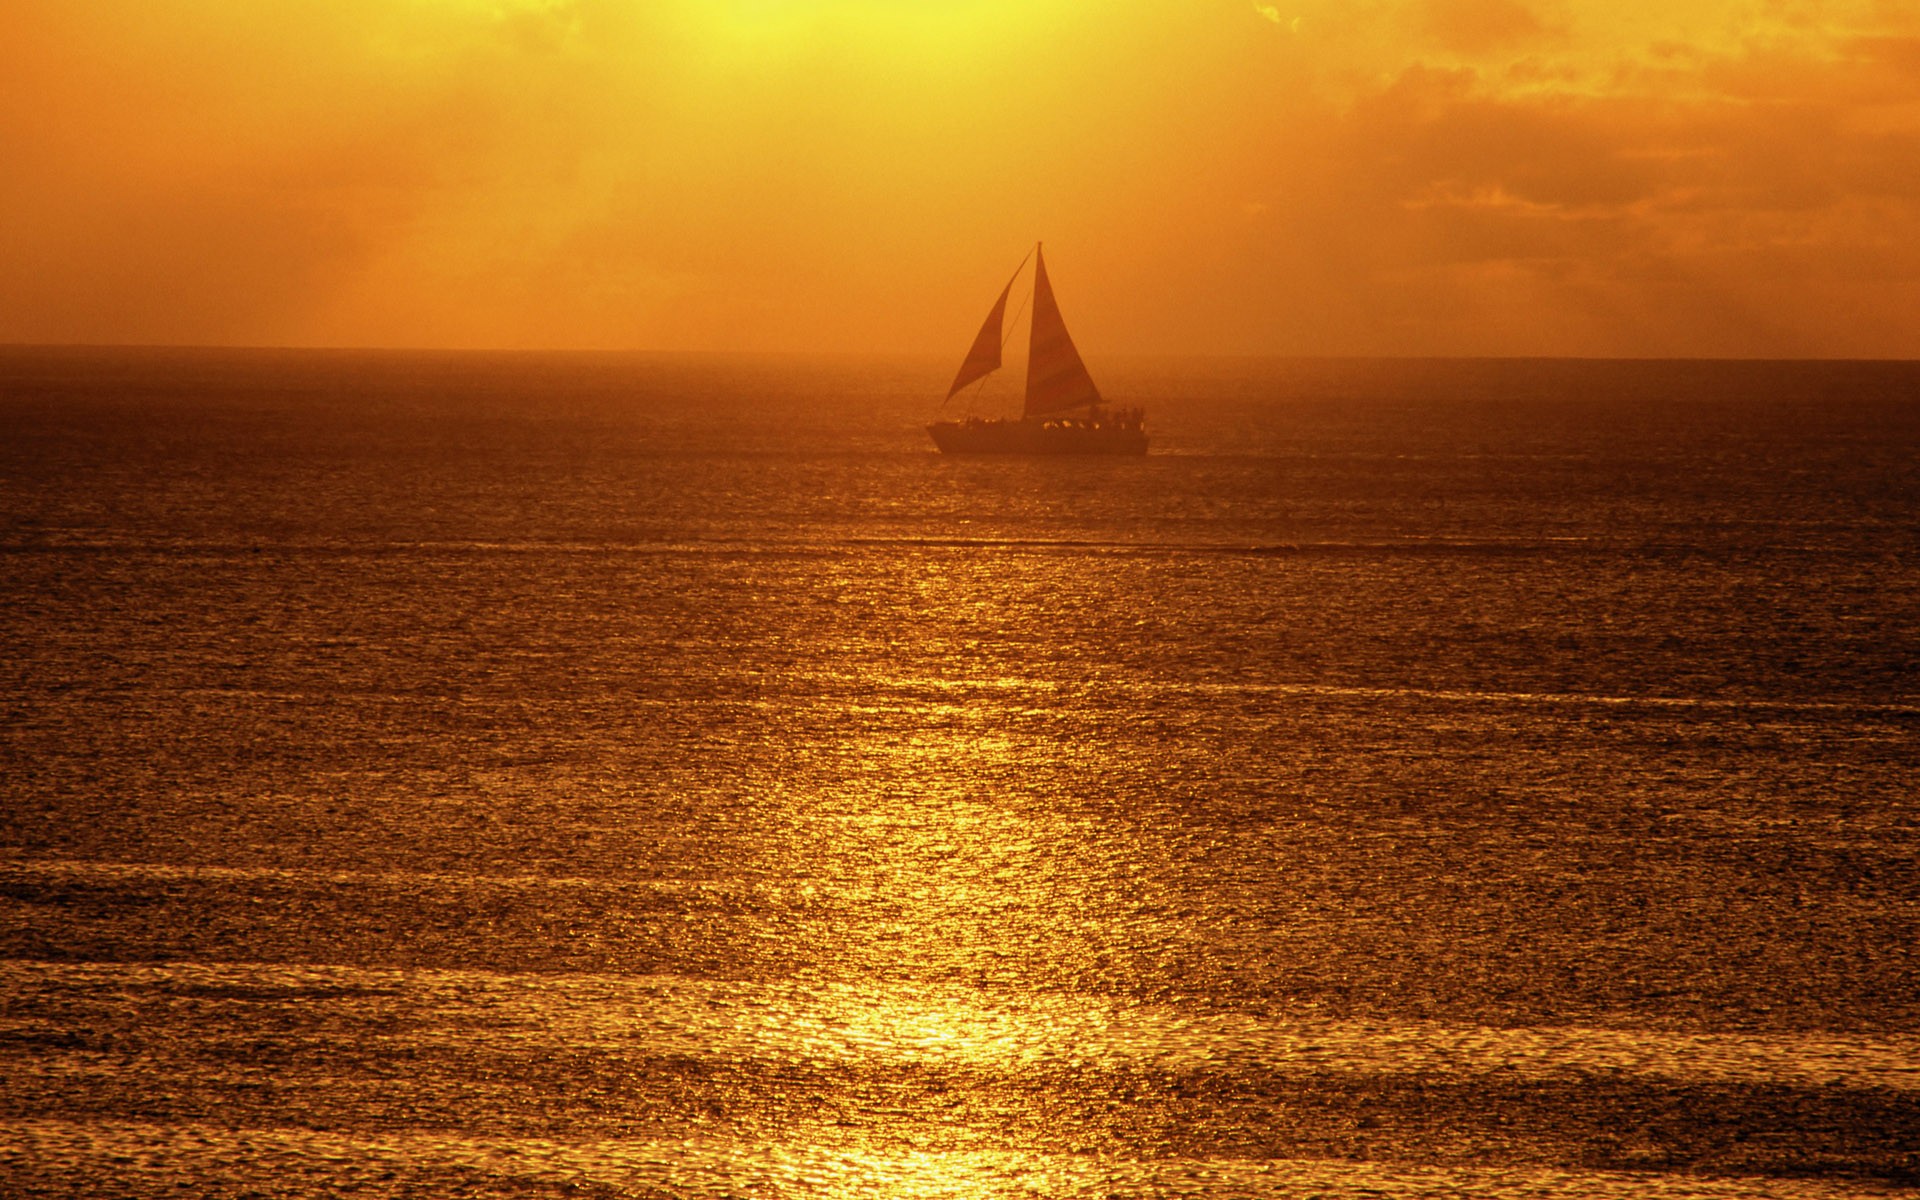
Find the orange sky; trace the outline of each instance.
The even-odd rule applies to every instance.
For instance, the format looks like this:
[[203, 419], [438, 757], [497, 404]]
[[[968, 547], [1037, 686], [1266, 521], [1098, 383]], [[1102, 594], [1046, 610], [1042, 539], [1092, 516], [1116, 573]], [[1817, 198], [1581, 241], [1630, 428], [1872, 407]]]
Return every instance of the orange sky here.
[[1920, 356], [1920, 3], [1888, 0], [581, 0], [10, 0], [0, 7], [0, 341], [951, 352], [957, 362], [989, 302], [1033, 239], [1044, 238], [1062, 307], [1086, 352]]

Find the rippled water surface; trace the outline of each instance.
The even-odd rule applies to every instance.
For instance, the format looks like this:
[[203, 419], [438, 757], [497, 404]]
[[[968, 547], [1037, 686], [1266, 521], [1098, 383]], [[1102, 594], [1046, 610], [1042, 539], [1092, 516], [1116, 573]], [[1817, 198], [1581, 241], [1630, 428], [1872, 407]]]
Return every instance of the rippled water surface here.
[[0, 1193], [61, 1195], [1212, 1196], [1841, 1196], [1920, 1186], [1920, 367], [1879, 364], [1120, 362], [1101, 377], [1115, 400], [1147, 406], [1156, 450], [1146, 461], [944, 460], [921, 432], [948, 363], [10, 349], [0, 365]]

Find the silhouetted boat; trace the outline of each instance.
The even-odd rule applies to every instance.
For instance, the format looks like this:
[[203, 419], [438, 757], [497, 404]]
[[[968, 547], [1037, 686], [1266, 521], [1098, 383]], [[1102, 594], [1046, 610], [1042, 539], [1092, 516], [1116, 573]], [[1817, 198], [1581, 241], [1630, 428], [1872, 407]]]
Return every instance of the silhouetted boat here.
[[[1036, 243], [1030, 343], [1023, 413], [1018, 419], [970, 419], [938, 421], [927, 427], [939, 450], [947, 454], [1056, 455], [1073, 454], [1144, 455], [1148, 447], [1141, 409], [1107, 409], [1065, 327], [1051, 288], [1040, 247]], [[949, 390], [948, 400], [1000, 368], [1005, 308], [1015, 281], [1026, 264], [1024, 259], [990, 311]]]

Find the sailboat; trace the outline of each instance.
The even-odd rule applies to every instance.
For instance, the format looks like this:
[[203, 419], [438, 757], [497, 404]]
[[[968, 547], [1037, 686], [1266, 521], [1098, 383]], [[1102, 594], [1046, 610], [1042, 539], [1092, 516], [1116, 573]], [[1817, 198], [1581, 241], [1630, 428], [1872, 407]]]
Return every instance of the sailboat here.
[[[1070, 337], [1053, 294], [1040, 244], [1035, 245], [1030, 341], [1023, 412], [1017, 419], [942, 420], [926, 427], [939, 449], [946, 454], [1055, 455], [1144, 455], [1148, 449], [1142, 409], [1108, 409]], [[1000, 368], [1005, 310], [1014, 285], [1027, 262], [1023, 259], [988, 313], [947, 394], [947, 401]]]

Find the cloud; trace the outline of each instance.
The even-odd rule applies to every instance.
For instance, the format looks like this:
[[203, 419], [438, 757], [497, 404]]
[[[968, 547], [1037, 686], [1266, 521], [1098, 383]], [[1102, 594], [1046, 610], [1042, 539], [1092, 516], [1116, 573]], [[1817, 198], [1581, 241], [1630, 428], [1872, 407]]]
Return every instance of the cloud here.
[[286, 4], [269, 10], [216, 4], [67, 6], [20, 0], [0, 77], [0, 152], [12, 165], [0, 178], [0, 279], [0, 337], [19, 340], [252, 341], [314, 340], [316, 317], [382, 257], [403, 249], [467, 195], [523, 180], [559, 183], [576, 171], [588, 145], [576, 116], [595, 64], [567, 59], [577, 15], [568, 5], [507, 4], [467, 10], [426, 4]]
[[1254, 12], [1275, 24], [1285, 26], [1290, 32], [1298, 33], [1301, 27], [1301, 18], [1297, 16], [1290, 19], [1284, 17], [1281, 11], [1276, 5], [1261, 3], [1257, 0], [1253, 5]]
[[[1914, 16], [1861, 7], [1829, 21], [1748, 21], [1728, 5], [1618, 11], [1567, 1], [1480, 37], [1393, 37], [1388, 16], [1373, 28], [1315, 26], [1314, 43], [1299, 57], [1277, 58], [1266, 94], [1251, 94], [1233, 132], [1192, 157], [1200, 181], [1184, 221], [1207, 221], [1206, 191], [1235, 197], [1217, 210], [1218, 236], [1185, 238], [1190, 255], [1160, 269], [1181, 275], [1175, 307], [1199, 309], [1186, 337], [1226, 350], [1259, 344], [1299, 352], [1920, 355], [1920, 333], [1907, 314], [1920, 309], [1920, 76], [1910, 68]], [[1311, 92], [1286, 92], [1285, 79], [1311, 79]], [[1433, 11], [1411, 3], [1391, 10], [1405, 18]]]

